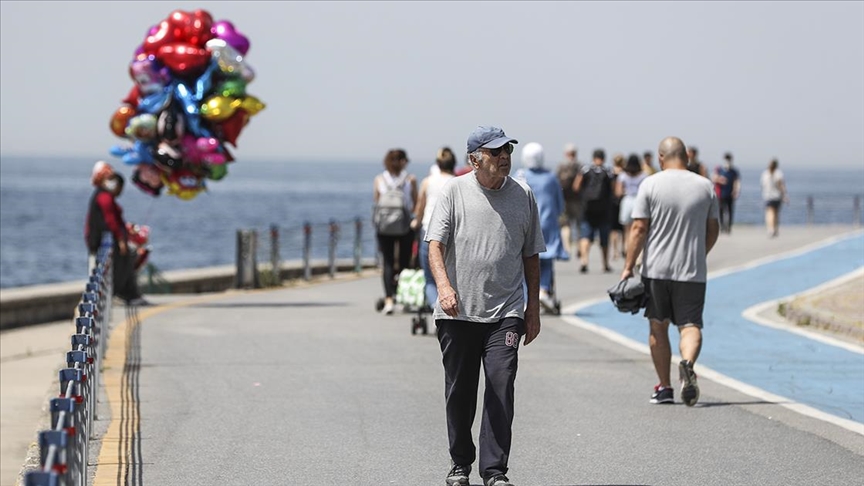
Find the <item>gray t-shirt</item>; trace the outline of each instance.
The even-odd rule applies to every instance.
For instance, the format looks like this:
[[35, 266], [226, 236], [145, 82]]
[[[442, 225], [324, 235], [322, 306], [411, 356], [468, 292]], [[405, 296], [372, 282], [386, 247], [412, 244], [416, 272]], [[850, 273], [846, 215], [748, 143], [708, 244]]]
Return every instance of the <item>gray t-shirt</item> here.
[[649, 278], [688, 282], [707, 282], [706, 246], [707, 220], [719, 218], [719, 209], [713, 185], [708, 179], [687, 170], [665, 170], [645, 179], [639, 188], [632, 213], [634, 219], [649, 219], [649, 230], [644, 248], [642, 275]]
[[487, 323], [496, 322], [507, 317], [524, 318], [524, 305], [523, 290], [524, 274], [523, 257], [530, 257], [546, 250], [540, 226], [537, 206], [532, 192], [528, 187], [508, 177], [501, 188], [493, 190], [482, 187], [472, 173], [451, 179], [443, 188], [436, 205], [425, 237], [426, 241], [439, 241], [446, 247], [444, 256], [446, 272], [452, 286], [456, 292], [459, 309], [458, 317], [450, 317], [441, 310], [440, 304], [436, 303], [433, 315], [433, 319], [453, 319]]

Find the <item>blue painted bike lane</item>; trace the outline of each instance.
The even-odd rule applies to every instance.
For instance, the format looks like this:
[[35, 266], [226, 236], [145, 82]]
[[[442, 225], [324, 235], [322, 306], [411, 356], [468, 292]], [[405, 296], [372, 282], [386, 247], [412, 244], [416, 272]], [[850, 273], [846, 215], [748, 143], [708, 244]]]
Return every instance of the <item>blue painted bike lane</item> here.
[[[864, 423], [864, 355], [789, 332], [757, 324], [743, 317], [742, 313], [751, 306], [805, 291], [857, 270], [864, 265], [864, 235], [857, 234], [803, 253], [709, 279], [704, 313], [703, 348], [696, 367], [701, 364], [737, 380], [842, 418]], [[609, 300], [580, 309], [576, 317], [616, 332], [633, 340], [647, 344], [648, 326], [642, 314], [633, 315], [620, 313]], [[678, 333], [670, 328], [670, 340], [675, 354], [678, 348]], [[673, 366], [673, 380], [677, 378], [677, 371]]]

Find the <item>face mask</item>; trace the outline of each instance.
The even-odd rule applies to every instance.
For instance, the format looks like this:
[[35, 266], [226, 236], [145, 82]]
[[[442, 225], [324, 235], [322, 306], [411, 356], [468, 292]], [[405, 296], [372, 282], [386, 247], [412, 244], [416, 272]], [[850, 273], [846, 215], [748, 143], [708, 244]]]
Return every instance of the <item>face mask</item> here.
[[103, 186], [107, 191], [114, 192], [117, 188], [118, 186], [117, 181], [112, 179], [113, 180], [108, 180], [104, 182]]

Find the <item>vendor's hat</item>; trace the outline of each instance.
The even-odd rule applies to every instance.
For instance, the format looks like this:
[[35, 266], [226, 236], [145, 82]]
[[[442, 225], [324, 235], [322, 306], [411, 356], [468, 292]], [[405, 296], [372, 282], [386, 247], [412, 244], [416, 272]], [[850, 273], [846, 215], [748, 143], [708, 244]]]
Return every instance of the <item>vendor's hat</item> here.
[[91, 178], [91, 183], [95, 186], [101, 185], [104, 180], [112, 174], [114, 173], [113, 169], [110, 164], [109, 164], [101, 160], [96, 162], [93, 168]]
[[501, 128], [489, 126], [478, 126], [469, 136], [467, 142], [467, 152], [472, 153], [481, 148], [488, 148], [493, 149], [501, 147], [508, 143], [518, 143], [518, 141], [506, 136], [504, 132]]

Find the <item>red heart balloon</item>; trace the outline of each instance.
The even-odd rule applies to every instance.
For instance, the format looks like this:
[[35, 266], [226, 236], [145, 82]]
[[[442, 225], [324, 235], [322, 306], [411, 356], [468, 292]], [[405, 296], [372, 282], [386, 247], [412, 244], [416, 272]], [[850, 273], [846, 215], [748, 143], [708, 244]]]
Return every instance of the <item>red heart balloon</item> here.
[[180, 40], [177, 35], [178, 33], [172, 24], [169, 20], [164, 20], [159, 24], [155, 33], [147, 36], [142, 44], [143, 51], [147, 54], [155, 54], [162, 46], [176, 42]]
[[211, 31], [213, 21], [211, 15], [205, 10], [197, 9], [189, 16], [189, 21], [184, 27], [183, 35], [186, 42], [200, 47], [204, 47], [207, 41], [214, 37]]
[[122, 102], [131, 106], [136, 109], [139, 105], [140, 91], [139, 87], [136, 84], [129, 92], [126, 98], [123, 99]]
[[176, 75], [187, 77], [194, 77], [202, 73], [210, 61], [210, 54], [207, 50], [185, 42], [178, 42], [161, 46], [157, 52], [156, 57]]
[[226, 142], [231, 144], [236, 147], [237, 146], [236, 142], [242, 130], [248, 122], [250, 117], [246, 111], [241, 109], [237, 109], [232, 116], [218, 124], [218, 129], [220, 133], [220, 138]]

